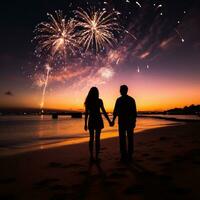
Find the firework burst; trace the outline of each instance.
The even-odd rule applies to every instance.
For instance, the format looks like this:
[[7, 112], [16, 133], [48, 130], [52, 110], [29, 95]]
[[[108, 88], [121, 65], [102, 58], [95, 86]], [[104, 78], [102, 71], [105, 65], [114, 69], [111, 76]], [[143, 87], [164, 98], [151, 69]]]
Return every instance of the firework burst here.
[[116, 38], [114, 34], [114, 33], [119, 31], [120, 29], [118, 24], [116, 20], [117, 20], [117, 13], [115, 12], [108, 13], [108, 12], [104, 10], [103, 11], [97, 10], [99, 11], [86, 11], [80, 8], [81, 9], [79, 9], [75, 11], [77, 20], [78, 20], [78, 27], [80, 28], [79, 35], [80, 41], [79, 39], [80, 44], [84, 47], [86, 51], [90, 48], [95, 50], [97, 52], [104, 49], [106, 45], [112, 46], [113, 44], [117, 42]]
[[74, 19], [66, 20], [61, 11], [55, 11], [55, 16], [51, 14], [48, 13], [49, 21], [47, 22], [42, 22], [36, 26], [35, 32], [36, 34], [34, 40], [36, 40], [38, 44], [35, 52], [39, 54], [43, 52], [48, 52], [51, 56], [55, 56], [57, 53], [62, 55], [66, 57], [67, 53], [71, 53], [75, 54], [75, 52], [77, 45], [76, 39], [75, 28], [77, 23]]
[[68, 54], [75, 54], [77, 46], [76, 38], [75, 29], [77, 23], [74, 19], [66, 20], [61, 11], [55, 11], [55, 16], [51, 14], [47, 14], [49, 18], [49, 22], [42, 22], [36, 26], [35, 32], [37, 36], [33, 39], [37, 41], [36, 54], [40, 57], [43, 52], [44, 52], [47, 57], [47, 63], [45, 66], [46, 74], [46, 78], [45, 78], [43, 90], [41, 104], [41, 109], [42, 107], [43, 109], [46, 90], [48, 84], [49, 74], [52, 68], [51, 67], [53, 64], [54, 60], [57, 56], [57, 54], [60, 58], [64, 58], [64, 68], [66, 64], [66, 58]]

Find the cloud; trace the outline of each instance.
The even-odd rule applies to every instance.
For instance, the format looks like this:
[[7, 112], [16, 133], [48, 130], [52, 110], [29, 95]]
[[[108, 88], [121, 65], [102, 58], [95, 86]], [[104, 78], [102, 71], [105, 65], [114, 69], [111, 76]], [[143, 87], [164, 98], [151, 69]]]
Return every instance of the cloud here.
[[13, 96], [13, 93], [10, 91], [6, 91], [4, 94], [8, 96]]

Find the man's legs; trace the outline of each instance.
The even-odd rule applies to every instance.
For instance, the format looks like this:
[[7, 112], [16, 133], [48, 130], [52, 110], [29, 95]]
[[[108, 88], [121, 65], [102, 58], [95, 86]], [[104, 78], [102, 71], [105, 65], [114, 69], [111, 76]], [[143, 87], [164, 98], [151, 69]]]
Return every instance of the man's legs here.
[[126, 132], [124, 128], [120, 127], [119, 128], [119, 138], [120, 142], [119, 140], [120, 144], [120, 147], [121, 159], [125, 159], [127, 154], [126, 145]]
[[132, 159], [132, 157], [134, 150], [134, 129], [132, 128], [128, 128], [127, 130], [128, 144], [128, 155], [129, 159]]

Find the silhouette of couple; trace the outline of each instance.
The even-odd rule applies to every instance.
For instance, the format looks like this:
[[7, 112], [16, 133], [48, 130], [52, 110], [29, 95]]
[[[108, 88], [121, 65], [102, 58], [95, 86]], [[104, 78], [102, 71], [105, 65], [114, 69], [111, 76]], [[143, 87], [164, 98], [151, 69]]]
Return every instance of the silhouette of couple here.
[[[85, 126], [84, 128], [86, 131], [89, 130], [90, 138], [89, 142], [90, 160], [93, 161], [99, 161], [100, 141], [100, 137], [101, 131], [104, 127], [103, 118], [102, 120], [101, 111], [102, 111], [105, 117], [109, 121], [110, 126], [114, 126], [116, 117], [118, 117], [119, 142], [120, 145], [121, 161], [130, 161], [132, 160], [134, 145], [134, 130], [136, 123], [136, 119], [137, 115], [136, 106], [135, 100], [131, 97], [127, 95], [128, 91], [128, 88], [125, 84], [120, 87], [121, 98], [120, 96], [116, 101], [113, 113], [113, 117], [112, 122], [109, 118], [104, 107], [102, 99], [99, 98], [99, 92], [96, 87], [92, 87], [89, 92], [86, 98], [85, 103]], [[96, 153], [94, 158], [93, 154], [94, 144], [95, 140], [95, 147]], [[126, 140], [128, 140], [128, 145], [126, 145]]]

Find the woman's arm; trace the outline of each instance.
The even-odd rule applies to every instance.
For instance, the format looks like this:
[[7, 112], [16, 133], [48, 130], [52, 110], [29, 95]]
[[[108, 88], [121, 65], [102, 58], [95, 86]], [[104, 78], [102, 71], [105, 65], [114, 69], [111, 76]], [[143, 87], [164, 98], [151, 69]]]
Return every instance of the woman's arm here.
[[103, 101], [101, 101], [101, 109], [106, 119], [108, 120], [109, 124], [111, 124], [111, 122], [105, 109], [103, 103]]
[[87, 126], [88, 116], [88, 110], [86, 106], [85, 108], [85, 124], [84, 128], [86, 132], [88, 128]]

